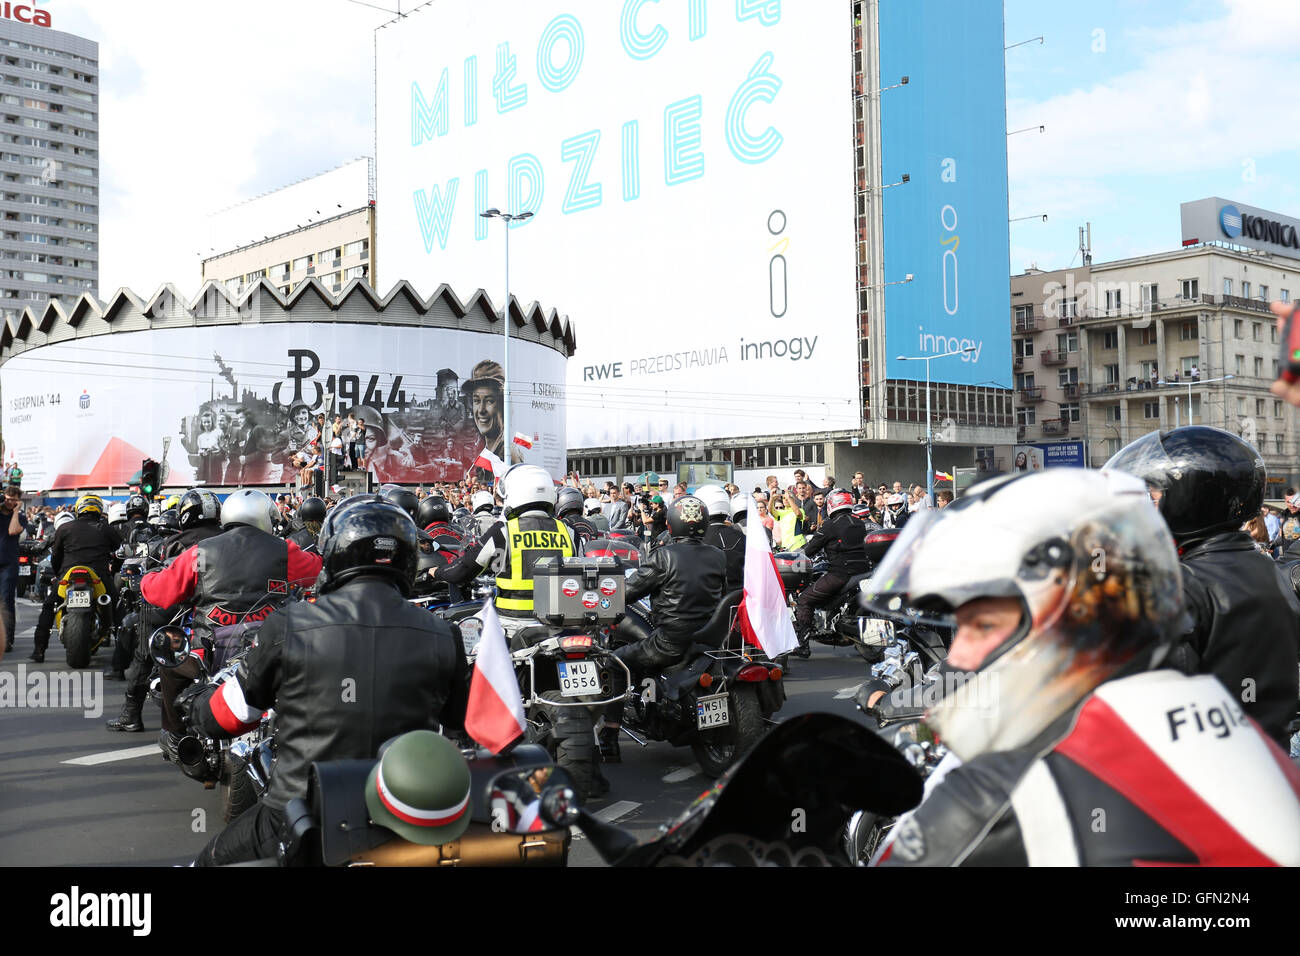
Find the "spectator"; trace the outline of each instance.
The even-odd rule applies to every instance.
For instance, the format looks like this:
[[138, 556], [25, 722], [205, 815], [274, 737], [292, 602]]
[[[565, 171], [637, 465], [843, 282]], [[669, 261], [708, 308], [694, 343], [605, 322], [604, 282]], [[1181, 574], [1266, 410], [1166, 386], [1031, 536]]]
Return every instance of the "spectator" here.
[[1256, 549], [1265, 554], [1270, 554], [1269, 547], [1269, 535], [1262, 516], [1257, 516], [1252, 518], [1242, 526], [1242, 530], [1246, 531], [1254, 542]]
[[1282, 535], [1284, 547], [1291, 548], [1296, 541], [1300, 540], [1300, 496], [1294, 487], [1287, 487], [1285, 491], [1286, 511], [1282, 516]]
[[658, 495], [669, 502], [671, 500], [669, 488], [670, 482], [669, 478], [659, 477], [657, 485]]
[[3, 633], [4, 643], [0, 645], [0, 659], [6, 650], [12, 650], [14, 646], [16, 625], [16, 593], [19, 565], [19, 539], [29, 528], [29, 524], [23, 512], [20, 487], [15, 484], [9, 484], [4, 491], [3, 505], [0, 509], [0, 520], [3, 524], [3, 532], [0, 536], [0, 618], [3, 622]]
[[1282, 522], [1273, 509], [1264, 505], [1261, 509], [1261, 515], [1268, 537], [1267, 545], [1270, 553], [1275, 559], [1281, 557], [1283, 547], [1282, 540]]
[[927, 494], [924, 487], [919, 484], [912, 485], [912, 503], [910, 507], [911, 512], [920, 511], [929, 509], [931, 505]]
[[673, 487], [672, 494], [672, 500], [687, 494], [687, 486], [683, 483], [679, 483]]
[[779, 482], [776, 476], [770, 475], [765, 478], [766, 492], [769, 496], [780, 491]]
[[773, 533], [773, 546], [786, 551], [791, 551], [801, 549], [806, 541], [804, 513], [797, 500], [793, 495], [786, 493], [773, 496], [770, 510], [776, 522]]
[[936, 492], [937, 507], [941, 510], [947, 507], [953, 501], [953, 492], [946, 490]]
[[635, 497], [635, 486], [629, 482], [625, 482], [622, 487], [622, 495], [613, 500], [607, 515], [611, 529], [620, 529], [628, 526], [629, 512]]
[[5, 476], [9, 485], [20, 488], [23, 475], [23, 471], [15, 460], [9, 467]]
[[767, 510], [767, 502], [765, 497], [761, 497], [762, 492], [758, 491], [754, 496], [756, 511], [761, 521], [768, 539], [769, 548], [774, 545], [774, 533], [775, 523], [773, 518]]
[[821, 523], [826, 517], [825, 494], [820, 491], [813, 496], [813, 500], [815, 507], [815, 514], [816, 526], [819, 527]]

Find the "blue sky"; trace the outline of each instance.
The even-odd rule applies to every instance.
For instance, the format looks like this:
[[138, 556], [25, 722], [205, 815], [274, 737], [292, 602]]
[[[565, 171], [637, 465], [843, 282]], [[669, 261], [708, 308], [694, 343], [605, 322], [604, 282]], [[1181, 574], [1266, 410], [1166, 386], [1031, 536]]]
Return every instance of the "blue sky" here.
[[1010, 271], [1020, 273], [1032, 262], [1045, 270], [1069, 266], [1078, 244], [1077, 227], [1090, 220], [1095, 262], [1176, 248], [1180, 241], [1179, 202], [1216, 195], [1292, 215], [1300, 215], [1297, 176], [1300, 166], [1300, 0], [1095, 0], [1086, 4], [1024, 0], [1004, 0], [1007, 45], [1042, 35], [1045, 40], [1006, 50], [1008, 130], [1045, 124], [1046, 133], [1024, 132], [1008, 138], [1011, 217], [1048, 214], [1048, 223], [1035, 219], [1011, 224]]

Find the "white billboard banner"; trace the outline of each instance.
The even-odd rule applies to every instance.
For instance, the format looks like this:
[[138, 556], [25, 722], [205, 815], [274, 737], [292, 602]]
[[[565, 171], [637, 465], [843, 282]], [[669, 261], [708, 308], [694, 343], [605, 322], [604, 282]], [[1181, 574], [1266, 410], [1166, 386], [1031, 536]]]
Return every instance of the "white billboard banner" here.
[[[116, 333], [39, 347], [13, 357], [0, 368], [6, 458], [18, 460], [29, 488], [125, 487], [147, 456], [161, 459], [164, 440], [170, 438], [168, 486], [289, 484], [296, 481], [295, 455], [314, 438], [315, 419], [329, 393], [344, 420], [350, 411], [366, 422], [365, 445], [376, 480], [412, 484], [486, 476], [473, 465], [485, 449], [504, 461], [499, 339], [491, 334], [456, 330], [368, 325], [341, 322], [212, 326]], [[511, 431], [524, 435], [531, 448], [512, 442], [512, 460], [534, 462], [559, 475], [565, 467], [565, 441], [563, 409], [540, 389], [513, 402]], [[566, 359], [559, 352], [541, 345], [520, 342], [512, 352], [512, 372], [560, 391]]]
[[429, 294], [441, 283], [500, 294], [505, 282], [505, 224], [479, 216], [489, 208], [535, 216], [510, 226], [509, 281], [513, 296], [560, 305], [579, 331], [564, 398], [570, 446], [576, 448], [857, 428], [859, 421], [851, 55], [847, 6], [833, 3], [575, 0], [563, 8], [518, 0], [438, 0], [377, 32], [378, 245], [388, 273]]

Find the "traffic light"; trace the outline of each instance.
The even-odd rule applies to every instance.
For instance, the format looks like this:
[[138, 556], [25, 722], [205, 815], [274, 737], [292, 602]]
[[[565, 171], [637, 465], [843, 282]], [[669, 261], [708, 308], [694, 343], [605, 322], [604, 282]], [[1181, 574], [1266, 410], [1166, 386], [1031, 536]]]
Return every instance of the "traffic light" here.
[[161, 469], [159, 463], [149, 457], [142, 461], [141, 472], [141, 494], [147, 497], [152, 497], [159, 491], [161, 484]]

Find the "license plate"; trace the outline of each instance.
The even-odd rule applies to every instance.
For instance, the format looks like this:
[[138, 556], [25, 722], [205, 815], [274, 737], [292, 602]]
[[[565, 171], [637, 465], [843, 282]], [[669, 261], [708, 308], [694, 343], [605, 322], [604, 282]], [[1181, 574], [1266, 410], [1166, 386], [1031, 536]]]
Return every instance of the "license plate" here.
[[66, 603], [69, 608], [89, 608], [91, 605], [91, 598], [92, 596], [90, 591], [72, 591], [67, 593], [66, 598]]
[[19, 568], [19, 576], [31, 576], [32, 572], [30, 565], [21, 565]]
[[701, 730], [709, 729], [729, 725], [728, 695], [724, 693], [715, 696], [699, 698], [697, 702], [697, 727]]
[[558, 662], [558, 672], [562, 696], [568, 697], [595, 694], [600, 692], [599, 672], [596, 663], [589, 661]]
[[859, 620], [861, 640], [864, 644], [874, 646], [882, 646], [888, 643], [893, 636], [893, 624], [889, 621], [871, 618], [865, 618]]

